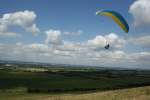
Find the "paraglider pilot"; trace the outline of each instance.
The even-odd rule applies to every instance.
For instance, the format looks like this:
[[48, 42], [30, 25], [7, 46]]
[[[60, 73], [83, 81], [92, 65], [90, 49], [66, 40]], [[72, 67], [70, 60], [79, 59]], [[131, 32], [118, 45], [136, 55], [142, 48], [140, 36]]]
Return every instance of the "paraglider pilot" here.
[[103, 48], [108, 49], [109, 49], [110, 45], [108, 44]]

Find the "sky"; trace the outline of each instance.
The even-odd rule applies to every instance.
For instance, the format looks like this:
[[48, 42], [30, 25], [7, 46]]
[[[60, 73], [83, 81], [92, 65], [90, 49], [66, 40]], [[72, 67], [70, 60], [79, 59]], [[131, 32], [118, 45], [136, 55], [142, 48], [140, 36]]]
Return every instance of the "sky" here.
[[[150, 4], [149, 0], [10, 0], [0, 0], [0, 60], [26, 61], [35, 62], [62, 64], [87, 65], [91, 66], [110, 67], [133, 68], [143, 68], [150, 69], [150, 27]], [[125, 18], [129, 25], [130, 29], [128, 33], [125, 33], [111, 18], [104, 16], [96, 16], [95, 13], [102, 9], [111, 10], [115, 11], [119, 13]], [[110, 50], [103, 49], [106, 44], [106, 41], [108, 41], [110, 45]]]

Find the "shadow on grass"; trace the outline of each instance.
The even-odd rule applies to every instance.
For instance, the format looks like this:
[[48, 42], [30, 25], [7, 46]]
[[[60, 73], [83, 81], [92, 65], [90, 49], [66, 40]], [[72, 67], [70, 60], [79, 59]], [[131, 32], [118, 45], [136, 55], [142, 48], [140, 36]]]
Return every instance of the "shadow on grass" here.
[[121, 86], [108, 88], [102, 88], [104, 89], [100, 88], [79, 88], [65, 89], [53, 89], [39, 88], [27, 88], [27, 92], [30, 93], [76, 93], [74, 94], [78, 93], [76, 94], [81, 93], [79, 94], [84, 93], [89, 93], [96, 92], [105, 91], [116, 90], [120, 89], [118, 90], [122, 89], [137, 88], [137, 87], [150, 86], [150, 82], [149, 84], [145, 83], [146, 84], [133, 84], [125, 86]]

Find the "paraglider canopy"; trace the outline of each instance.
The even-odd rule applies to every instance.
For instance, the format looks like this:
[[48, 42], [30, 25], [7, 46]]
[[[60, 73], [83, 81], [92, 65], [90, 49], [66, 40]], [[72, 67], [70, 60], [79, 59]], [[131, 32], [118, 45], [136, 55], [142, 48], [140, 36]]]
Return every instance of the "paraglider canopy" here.
[[96, 14], [97, 15], [107, 16], [112, 18], [122, 29], [123, 30], [127, 33], [129, 32], [129, 26], [127, 22], [123, 17], [122, 15], [117, 12], [109, 10], [99, 10], [101, 11], [97, 11]]

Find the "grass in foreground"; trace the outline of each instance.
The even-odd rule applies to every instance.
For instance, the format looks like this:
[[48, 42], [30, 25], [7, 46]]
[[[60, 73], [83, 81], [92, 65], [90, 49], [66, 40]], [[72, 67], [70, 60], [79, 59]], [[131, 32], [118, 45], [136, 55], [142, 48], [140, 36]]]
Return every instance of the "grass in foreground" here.
[[0, 100], [150, 100], [150, 86], [146, 86], [146, 87], [133, 88], [127, 89], [118, 90], [102, 92], [88, 93], [71, 94], [37, 94], [29, 93], [19, 92], [15, 92], [9, 93], [11, 92], [5, 93], [0, 93]]

